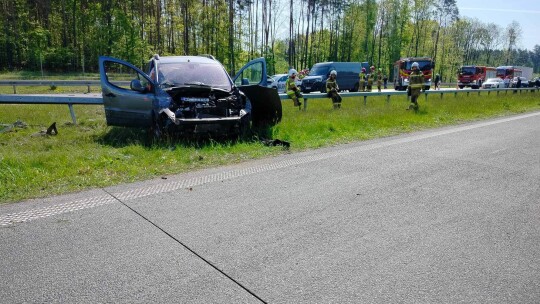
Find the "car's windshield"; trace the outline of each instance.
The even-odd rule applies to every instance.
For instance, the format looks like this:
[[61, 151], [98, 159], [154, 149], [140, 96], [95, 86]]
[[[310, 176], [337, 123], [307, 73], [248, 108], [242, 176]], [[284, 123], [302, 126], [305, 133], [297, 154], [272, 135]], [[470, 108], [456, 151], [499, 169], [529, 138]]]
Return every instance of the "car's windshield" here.
[[164, 86], [174, 86], [194, 84], [210, 86], [228, 90], [232, 90], [232, 85], [230, 79], [219, 63], [177, 62], [173, 63], [161, 63], [159, 66], [159, 83]]
[[505, 77], [506, 76], [510, 76], [512, 74], [512, 70], [511, 69], [501, 68], [497, 68], [496, 73], [497, 76]]
[[309, 76], [325, 76], [328, 74], [329, 66], [320, 66], [314, 65], [316, 66], [313, 66], [308, 75]]
[[461, 70], [462, 75], [474, 75], [475, 71], [476, 71], [475, 67], [462, 67]]

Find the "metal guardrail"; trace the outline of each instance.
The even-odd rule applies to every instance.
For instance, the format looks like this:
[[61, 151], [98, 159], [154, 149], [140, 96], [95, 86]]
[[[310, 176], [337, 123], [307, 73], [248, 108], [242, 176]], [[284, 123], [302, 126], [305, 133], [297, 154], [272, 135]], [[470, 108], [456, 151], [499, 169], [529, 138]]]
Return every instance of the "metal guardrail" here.
[[90, 93], [90, 86], [100, 86], [100, 80], [39, 80], [0, 80], [0, 86], [13, 86], [13, 94], [17, 94], [17, 89], [16, 91], [17, 86], [51, 86], [49, 87], [56, 86], [87, 86], [87, 92]]
[[51, 94], [45, 95], [41, 94], [27, 95], [20, 95], [10, 94], [8, 95], [0, 95], [0, 104], [61, 104], [68, 105], [73, 123], [76, 124], [76, 118], [73, 106], [74, 104], [91, 105], [102, 105], [103, 102], [101, 94]]
[[[67, 104], [70, 110], [71, 116], [74, 124], [76, 124], [76, 119], [73, 107], [74, 104], [89, 105], [103, 105], [102, 94], [23, 94], [10, 94], [4, 95], [0, 94], [0, 104]], [[440, 95], [441, 100], [444, 94], [452, 94], [456, 97], [460, 94], [479, 94], [486, 93], [489, 95], [493, 92], [498, 95], [502, 92], [508, 94], [509, 91], [514, 92], [530, 91], [534, 92], [538, 92], [540, 88], [537, 87], [533, 88], [512, 88], [490, 89], [463, 89], [441, 90], [430, 90], [422, 92], [427, 102], [428, 95]], [[381, 92], [345, 92], [340, 94], [343, 98], [363, 96], [364, 104], [366, 106], [368, 97], [386, 96], [389, 103], [391, 96], [403, 96], [408, 97], [406, 91], [385, 91]], [[308, 103], [308, 99], [315, 99], [328, 98], [326, 93], [307, 93], [303, 94], [304, 104], [304, 110], [307, 110]], [[286, 94], [278, 94], [281, 100], [291, 99]]]
[[[440, 98], [442, 99], [444, 94], [452, 94], [456, 97], [460, 94], [467, 94], [468, 97], [471, 93], [475, 93], [479, 95], [486, 92], [489, 96], [493, 91], [498, 95], [502, 92], [506, 92], [507, 95], [509, 91], [517, 91], [521, 92], [530, 90], [535, 92], [540, 90], [538, 87], [529, 88], [508, 88], [486, 89], [457, 89], [429, 90], [421, 92], [425, 97], [426, 102], [429, 95], [435, 95], [440, 94]], [[340, 93], [342, 98], [351, 97], [358, 97], [363, 96], [364, 102], [366, 106], [368, 97], [383, 96], [387, 96], [387, 102], [389, 102], [391, 96], [405, 96], [408, 98], [406, 91], [383, 91], [381, 92], [352, 92]], [[304, 110], [307, 110], [308, 99], [328, 98], [326, 93], [303, 93], [304, 105]], [[285, 94], [279, 94], [281, 100], [291, 99]]]

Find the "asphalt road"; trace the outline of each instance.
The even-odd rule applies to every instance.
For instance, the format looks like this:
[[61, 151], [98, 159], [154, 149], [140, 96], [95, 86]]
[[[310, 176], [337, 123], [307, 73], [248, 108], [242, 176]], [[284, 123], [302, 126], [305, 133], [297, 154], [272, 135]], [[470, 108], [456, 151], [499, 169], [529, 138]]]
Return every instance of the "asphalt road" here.
[[527, 114], [293, 154], [158, 179], [151, 181], [8, 205], [0, 207], [0, 303], [13, 303], [291, 303], [540, 303], [540, 112]]

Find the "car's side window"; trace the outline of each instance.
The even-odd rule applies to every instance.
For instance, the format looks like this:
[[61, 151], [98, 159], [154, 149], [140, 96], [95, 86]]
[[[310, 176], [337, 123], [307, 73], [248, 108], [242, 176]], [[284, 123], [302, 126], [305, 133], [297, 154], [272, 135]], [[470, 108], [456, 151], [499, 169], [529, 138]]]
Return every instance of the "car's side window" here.
[[111, 61], [105, 61], [104, 64], [105, 69], [108, 83], [119, 88], [127, 90], [131, 90], [130, 84], [132, 80], [139, 80], [144, 88], [150, 85], [146, 78], [132, 68], [120, 63]]
[[258, 62], [247, 67], [246, 67], [236, 79], [235, 81], [235, 85], [239, 86], [243, 85], [247, 85], [258, 84], [262, 81], [263, 77], [263, 64], [262, 62]]

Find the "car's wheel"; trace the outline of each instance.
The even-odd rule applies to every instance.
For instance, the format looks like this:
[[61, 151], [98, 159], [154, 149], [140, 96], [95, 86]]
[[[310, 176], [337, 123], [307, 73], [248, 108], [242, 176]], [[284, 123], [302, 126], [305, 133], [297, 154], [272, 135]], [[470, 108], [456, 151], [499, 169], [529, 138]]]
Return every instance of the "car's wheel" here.
[[465, 87], [462, 85], [457, 86], [460, 88], [458, 89], [463, 89]]
[[251, 125], [251, 114], [247, 114], [242, 117], [240, 121], [239, 132], [239, 138], [245, 140], [250, 138], [252, 134]]

